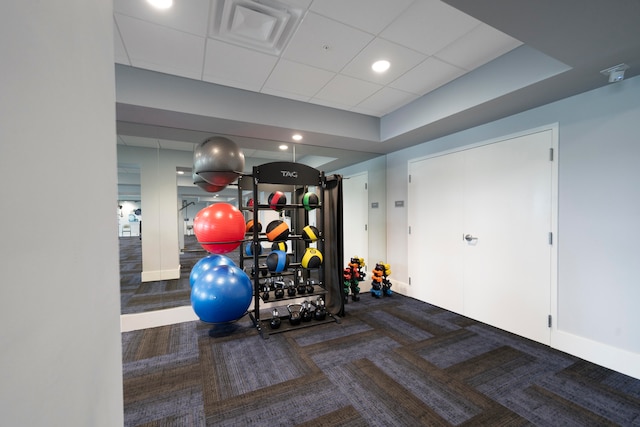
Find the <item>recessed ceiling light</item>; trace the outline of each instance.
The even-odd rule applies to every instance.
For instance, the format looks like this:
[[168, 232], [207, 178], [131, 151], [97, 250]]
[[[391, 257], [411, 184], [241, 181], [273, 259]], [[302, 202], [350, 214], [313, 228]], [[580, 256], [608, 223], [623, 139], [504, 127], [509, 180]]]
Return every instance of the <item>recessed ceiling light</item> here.
[[380, 60], [373, 63], [372, 68], [375, 72], [381, 73], [389, 69], [390, 65], [390, 62], [386, 60]]
[[160, 9], [166, 9], [170, 8], [173, 4], [173, 0], [148, 0], [146, 1], [154, 7]]
[[179, 170], [178, 169], [177, 174], [182, 175], [185, 173], [183, 172], [185, 171]]
[[279, 149], [282, 150], [287, 150], [288, 148], [288, 146], [284, 144], [283, 144], [279, 146]]
[[298, 134], [294, 134], [292, 137], [293, 140], [295, 141], [299, 141], [303, 139], [302, 135]]

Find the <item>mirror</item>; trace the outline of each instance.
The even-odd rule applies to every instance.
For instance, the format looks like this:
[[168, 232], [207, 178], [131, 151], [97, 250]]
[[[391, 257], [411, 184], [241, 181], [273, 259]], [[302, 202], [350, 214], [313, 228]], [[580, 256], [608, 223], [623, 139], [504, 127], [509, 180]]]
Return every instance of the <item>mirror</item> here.
[[[218, 192], [208, 193], [193, 183], [191, 162], [194, 145], [213, 135], [191, 132], [184, 141], [160, 139], [137, 135], [118, 134], [118, 226], [120, 246], [121, 292], [121, 314], [138, 313], [190, 305], [189, 273], [193, 265], [207, 254], [198, 243], [193, 232], [193, 219], [199, 210], [214, 202], [222, 201], [238, 206], [238, 188], [233, 184]], [[180, 279], [174, 279], [142, 282], [142, 241], [145, 237], [143, 230], [144, 218], [144, 202], [141, 189], [141, 166], [125, 154], [134, 149], [138, 155], [160, 157], [162, 150], [172, 150], [177, 158], [175, 168], [177, 195], [176, 205], [178, 221], [176, 226], [179, 239]], [[306, 164], [330, 174], [344, 167], [378, 157], [379, 154], [276, 141], [222, 135], [236, 142], [245, 156], [245, 173], [251, 173], [253, 166], [275, 161], [294, 161]], [[226, 255], [237, 260], [238, 251]], [[285, 145], [287, 149], [281, 149], [280, 145]]]

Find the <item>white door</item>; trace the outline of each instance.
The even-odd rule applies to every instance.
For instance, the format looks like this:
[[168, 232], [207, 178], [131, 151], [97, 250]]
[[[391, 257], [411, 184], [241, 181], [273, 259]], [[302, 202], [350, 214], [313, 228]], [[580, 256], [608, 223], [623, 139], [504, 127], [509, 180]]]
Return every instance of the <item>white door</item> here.
[[364, 259], [366, 264], [369, 265], [368, 254], [368, 190], [367, 186], [368, 178], [368, 173], [363, 173], [343, 178], [343, 224], [344, 256], [343, 265], [345, 268], [352, 257], [357, 256]]
[[549, 153], [553, 145], [553, 130], [546, 130], [454, 153], [410, 163], [409, 208], [409, 270], [412, 294], [417, 298], [542, 343], [550, 343], [550, 331], [546, 319], [551, 312], [551, 274], [552, 252], [548, 234], [552, 231], [552, 164]]
[[465, 240], [464, 297], [465, 315], [537, 341], [549, 344], [551, 335], [546, 321], [550, 313], [551, 271], [551, 247], [549, 239], [551, 228], [551, 195], [552, 163], [549, 158], [552, 145], [552, 131], [548, 130], [477, 148], [469, 152], [464, 167], [467, 176], [464, 194], [464, 235], [469, 235], [470, 241]]
[[408, 241], [408, 251], [410, 259], [408, 266], [411, 290], [414, 297], [454, 312], [463, 313], [463, 273], [460, 265], [464, 248], [460, 241], [461, 226], [463, 222], [464, 152], [450, 154], [409, 163], [410, 182], [408, 197], [408, 219], [410, 226]]

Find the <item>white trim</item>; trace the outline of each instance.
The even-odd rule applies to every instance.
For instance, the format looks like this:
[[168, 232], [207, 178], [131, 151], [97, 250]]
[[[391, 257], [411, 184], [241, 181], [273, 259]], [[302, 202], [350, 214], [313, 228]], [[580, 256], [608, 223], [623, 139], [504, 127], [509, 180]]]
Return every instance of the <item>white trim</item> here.
[[635, 353], [608, 345], [556, 329], [552, 336], [552, 347], [562, 351], [584, 359], [593, 363], [603, 366], [630, 376], [640, 380], [640, 354]]
[[191, 306], [184, 306], [168, 309], [151, 311], [142, 313], [126, 314], [120, 316], [121, 332], [126, 332], [162, 326], [191, 321], [199, 320]]
[[165, 270], [147, 271], [143, 271], [141, 274], [141, 281], [144, 282], [179, 279], [180, 277], [180, 269], [179, 267], [176, 269]]

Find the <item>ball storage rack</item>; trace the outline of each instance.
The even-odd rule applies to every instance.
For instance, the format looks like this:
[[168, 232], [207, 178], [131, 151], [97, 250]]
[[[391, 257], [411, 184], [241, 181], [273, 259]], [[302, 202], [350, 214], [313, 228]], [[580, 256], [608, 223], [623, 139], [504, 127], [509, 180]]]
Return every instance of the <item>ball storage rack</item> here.
[[[249, 212], [254, 225], [253, 230], [247, 234], [245, 240], [240, 246], [240, 266], [251, 278], [254, 288], [253, 307], [249, 308], [249, 316], [260, 335], [266, 339], [270, 335], [328, 323], [340, 323], [340, 317], [336, 314], [326, 311], [326, 316], [320, 320], [315, 318], [298, 321], [294, 313], [302, 307], [315, 310], [318, 297], [325, 301], [329, 298], [343, 298], [333, 294], [332, 288], [325, 286], [325, 280], [328, 276], [325, 261], [318, 268], [303, 268], [301, 260], [306, 248], [310, 247], [310, 242], [304, 240], [301, 231], [309, 222], [310, 212], [315, 211], [315, 225], [321, 234], [315, 242], [315, 246], [325, 257], [335, 243], [327, 239], [324, 232], [324, 190], [326, 183], [324, 172], [300, 163], [284, 162], [272, 162], [253, 167], [252, 175], [243, 175], [238, 178], [239, 205], [244, 214]], [[291, 223], [290, 232], [286, 240], [291, 243], [287, 253], [290, 260], [286, 269], [280, 272], [269, 271], [265, 261], [270, 252], [253, 250], [252, 255], [245, 255], [245, 245], [259, 245], [263, 242], [270, 242], [264, 231], [259, 231], [258, 225], [261, 211], [275, 211], [267, 204], [265, 194], [281, 191], [292, 196], [287, 203], [279, 207], [279, 218], [289, 217]], [[268, 296], [270, 291], [268, 285], [276, 283], [281, 284], [286, 281], [289, 288], [312, 284], [313, 292], [309, 293], [291, 295], [286, 292], [278, 298], [273, 297], [274, 291], [267, 300], [262, 300], [266, 291]], [[309, 191], [316, 192], [320, 204], [312, 210], [305, 209], [302, 203], [302, 196]], [[280, 321], [277, 329], [270, 326], [276, 309]], [[248, 207], [243, 201], [248, 195], [252, 197], [253, 205]], [[264, 201], [260, 202], [262, 194]], [[294, 318], [291, 322], [292, 312]]]

